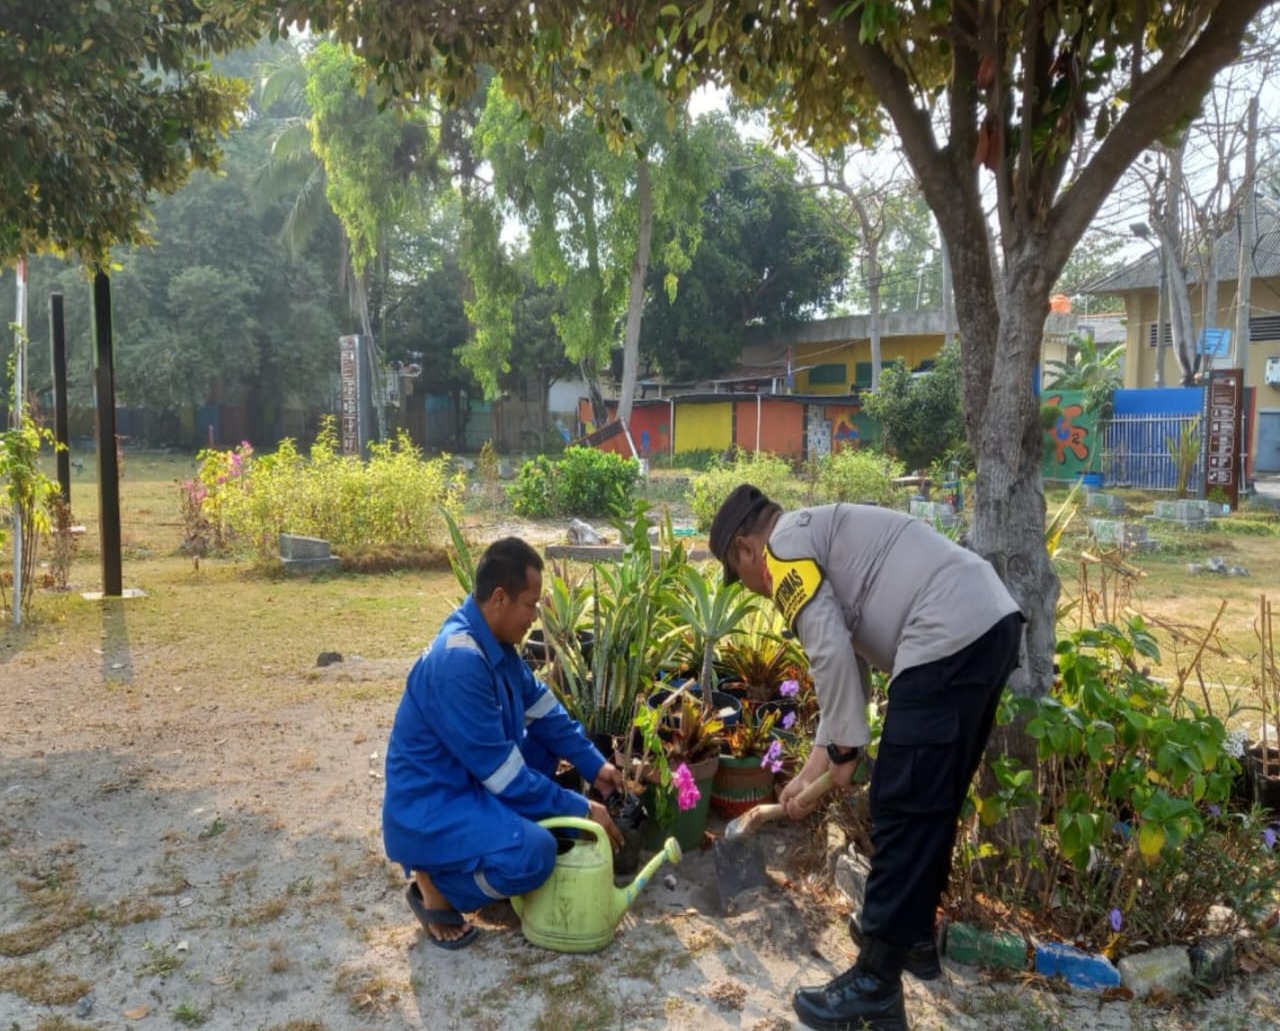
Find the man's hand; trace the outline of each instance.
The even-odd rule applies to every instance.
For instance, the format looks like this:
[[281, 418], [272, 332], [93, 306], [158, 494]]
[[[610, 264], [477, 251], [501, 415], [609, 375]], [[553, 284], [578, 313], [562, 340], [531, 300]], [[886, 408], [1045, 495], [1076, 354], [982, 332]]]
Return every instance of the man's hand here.
[[783, 806], [785, 814], [792, 820], [799, 820], [812, 813], [819, 803], [803, 806], [797, 802], [798, 795], [810, 784], [825, 772], [831, 773], [832, 791], [849, 791], [854, 773], [859, 761], [837, 764], [830, 763], [825, 748], [814, 746], [804, 767], [779, 795], [779, 801]]
[[604, 828], [615, 847], [621, 847], [624, 842], [623, 835], [616, 825], [603, 803], [593, 800], [589, 800], [590, 811], [589, 818]]
[[602, 798], [607, 799], [616, 791], [625, 791], [625, 781], [622, 773], [613, 763], [606, 761], [596, 778], [593, 785]]

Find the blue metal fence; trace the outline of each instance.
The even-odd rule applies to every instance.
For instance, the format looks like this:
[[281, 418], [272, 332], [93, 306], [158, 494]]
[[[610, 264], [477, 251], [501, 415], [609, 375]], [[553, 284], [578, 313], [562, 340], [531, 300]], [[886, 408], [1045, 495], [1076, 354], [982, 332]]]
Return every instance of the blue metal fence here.
[[1179, 456], [1194, 456], [1185, 488], [1193, 493], [1198, 490], [1202, 472], [1203, 414], [1166, 414], [1116, 414], [1103, 427], [1102, 471], [1106, 485], [1148, 490], [1176, 490], [1179, 486]]

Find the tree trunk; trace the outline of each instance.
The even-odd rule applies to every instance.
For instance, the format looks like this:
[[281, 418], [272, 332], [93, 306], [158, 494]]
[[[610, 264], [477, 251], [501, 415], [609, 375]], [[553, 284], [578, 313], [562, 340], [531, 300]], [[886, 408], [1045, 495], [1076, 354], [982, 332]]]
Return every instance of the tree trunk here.
[[871, 389], [873, 393], [878, 390], [882, 366], [881, 331], [880, 319], [881, 305], [881, 280], [878, 256], [879, 237], [868, 238], [868, 258], [867, 265], [870, 309], [869, 322], [869, 333], [872, 368]]
[[598, 370], [589, 365], [585, 360], [579, 363], [579, 368], [588, 391], [588, 395], [592, 410], [593, 419], [597, 429], [603, 427], [608, 420], [608, 409], [600, 387]]
[[1186, 271], [1176, 249], [1170, 240], [1168, 246], [1168, 289], [1170, 304], [1171, 343], [1181, 374], [1181, 386], [1192, 386], [1198, 368]]
[[950, 252], [945, 239], [945, 232], [939, 222], [940, 249], [942, 268], [942, 303], [944, 347], [950, 346], [953, 340], [954, 312], [953, 281]]
[[617, 414], [617, 418], [625, 426], [629, 426], [638, 376], [638, 349], [644, 304], [645, 284], [650, 253], [653, 217], [653, 208], [649, 166], [646, 156], [637, 160], [637, 200], [639, 207], [639, 228], [637, 248], [631, 269], [628, 310], [623, 353], [623, 370]]
[[[985, 320], [983, 325], [966, 324], [963, 311], [973, 306], [959, 302], [964, 350], [966, 409], [982, 413], [975, 424], [971, 417], [969, 437], [977, 460], [977, 485], [969, 546], [991, 562], [1027, 618], [1027, 655], [1010, 682], [1016, 695], [1043, 695], [1052, 683], [1056, 608], [1060, 585], [1045, 546], [1045, 501], [1041, 477], [1043, 438], [1037, 399], [1028, 385], [1032, 382], [1048, 309], [1051, 280], [1035, 269], [1035, 254], [1029, 254], [1007, 274], [1002, 318]], [[972, 374], [973, 355], [984, 350], [995, 355], [983, 397], [982, 377]], [[993, 332], [996, 337], [994, 349], [986, 343]], [[958, 294], [963, 294], [964, 284], [958, 280]]]

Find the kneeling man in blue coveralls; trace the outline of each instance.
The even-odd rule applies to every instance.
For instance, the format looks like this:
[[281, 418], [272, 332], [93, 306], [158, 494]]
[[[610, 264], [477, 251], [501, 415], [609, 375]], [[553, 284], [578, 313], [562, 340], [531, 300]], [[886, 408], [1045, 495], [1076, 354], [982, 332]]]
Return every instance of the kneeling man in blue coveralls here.
[[525, 541], [512, 537], [493, 542], [477, 563], [473, 594], [447, 619], [434, 642], [410, 671], [387, 749], [383, 828], [386, 853], [412, 877], [407, 894], [409, 905], [435, 946], [456, 950], [471, 942], [478, 931], [462, 916], [493, 901], [525, 893], [541, 885], [553, 871], [558, 850], [554, 836], [535, 821], [555, 816], [587, 817], [602, 825], [616, 845], [623, 839], [603, 804], [561, 787], [552, 779], [560, 758], [570, 761], [605, 798], [624, 787], [621, 772], [604, 758], [547, 687], [535, 678], [517, 650], [536, 618], [542, 594], [542, 559]]
[[710, 548], [724, 566], [726, 582], [740, 579], [751, 591], [773, 599], [806, 651], [821, 713], [810, 759], [779, 796], [788, 816], [796, 820], [809, 813], [796, 799], [804, 787], [829, 769], [834, 785], [847, 789], [869, 733], [867, 717], [868, 664], [891, 675], [887, 707], [870, 787], [873, 853], [859, 925], [850, 924], [860, 943], [857, 964], [825, 985], [797, 990], [792, 1003], [803, 1024], [821, 1031], [907, 1031], [901, 981], [903, 969], [923, 978], [940, 974], [932, 939], [936, 908], [947, 885], [958, 815], [991, 729], [1001, 692], [1020, 655], [1022, 615], [991, 565], [909, 515], [874, 506], [834, 504], [785, 513], [757, 488], [745, 483], [733, 491], [716, 514], [710, 532]]

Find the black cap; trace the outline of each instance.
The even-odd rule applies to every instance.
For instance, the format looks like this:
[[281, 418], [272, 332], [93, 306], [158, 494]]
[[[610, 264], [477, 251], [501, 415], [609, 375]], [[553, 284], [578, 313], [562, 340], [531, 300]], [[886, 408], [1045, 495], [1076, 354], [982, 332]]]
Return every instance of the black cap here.
[[736, 570], [731, 571], [726, 564], [726, 557], [730, 546], [735, 538], [740, 535], [744, 527], [750, 522], [767, 506], [771, 504], [770, 499], [761, 491], [751, 484], [742, 484], [733, 490], [722, 504], [712, 522], [709, 538], [710, 550], [725, 567], [724, 580], [726, 584], [735, 582], [738, 578]]

